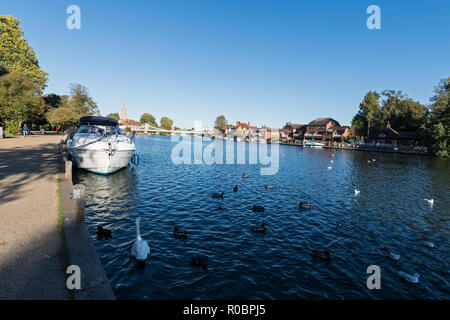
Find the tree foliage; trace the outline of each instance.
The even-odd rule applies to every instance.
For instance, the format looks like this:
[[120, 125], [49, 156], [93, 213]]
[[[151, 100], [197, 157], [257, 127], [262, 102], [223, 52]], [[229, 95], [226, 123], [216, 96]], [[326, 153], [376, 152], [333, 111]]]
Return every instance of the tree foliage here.
[[97, 105], [94, 101], [92, 97], [91, 97], [87, 88], [79, 84], [71, 84], [71, 95], [67, 103], [68, 108], [75, 114], [81, 117], [85, 116], [98, 115], [100, 114], [99, 109]]
[[398, 131], [419, 131], [426, 120], [428, 110], [425, 106], [411, 99], [400, 91], [390, 90], [384, 90], [381, 94], [371, 91], [366, 94], [360, 105], [358, 113], [354, 117], [352, 121], [352, 130], [356, 136], [368, 136], [371, 130], [379, 130], [384, 128], [389, 122], [394, 129]]
[[141, 125], [146, 124], [146, 123], [154, 127], [158, 127], [158, 125], [156, 121], [156, 119], [153, 115], [148, 113], [144, 113], [141, 117], [139, 122], [140, 122]]
[[14, 71], [22, 73], [30, 77], [42, 89], [44, 89], [48, 80], [48, 74], [40, 68], [38, 60], [33, 49], [23, 37], [24, 33], [20, 26], [20, 22], [18, 19], [11, 16], [2, 16], [0, 18], [0, 76]]
[[370, 129], [374, 127], [378, 127], [377, 120], [380, 114], [380, 106], [378, 101], [380, 96], [377, 92], [373, 91], [369, 91], [365, 96], [363, 100], [359, 106], [359, 110], [357, 114], [354, 118], [352, 122], [352, 126], [355, 126], [355, 132], [361, 135], [370, 133]]
[[226, 125], [228, 124], [226, 117], [224, 115], [220, 115], [215, 119], [215, 123], [214, 127], [219, 130], [223, 130]]
[[76, 124], [79, 119], [77, 115], [73, 113], [71, 109], [67, 107], [61, 107], [54, 109], [50, 110], [47, 114], [47, 119], [49, 123], [60, 128], [65, 129]]
[[75, 125], [81, 117], [95, 115], [99, 115], [99, 110], [97, 105], [91, 97], [87, 88], [79, 84], [71, 84], [71, 93], [70, 97], [61, 96], [60, 107], [51, 110], [47, 112], [47, 120], [51, 125], [60, 127], [64, 129], [72, 125]]
[[436, 156], [441, 157], [449, 157], [450, 155], [449, 145], [450, 131], [450, 77], [442, 80], [434, 90], [435, 94], [431, 99], [430, 114], [424, 127], [430, 138], [432, 149]]
[[172, 130], [173, 124], [173, 120], [172, 120], [167, 117], [162, 117], [160, 121], [160, 128], [167, 130]]
[[400, 91], [386, 90], [381, 93], [384, 98], [382, 102], [382, 108], [380, 118], [380, 122], [382, 126], [388, 122], [390, 123], [392, 127], [399, 131], [419, 131], [426, 119], [428, 109], [423, 105], [418, 102], [413, 101]]
[[109, 118], [114, 119], [118, 121], [120, 120], [120, 116], [119, 113], [111, 113], [106, 116]]
[[14, 71], [0, 77], [0, 118], [10, 127], [9, 132], [16, 132], [25, 121], [35, 116], [43, 114], [44, 110], [44, 102], [41, 95], [42, 94], [40, 86], [30, 77], [23, 73]]

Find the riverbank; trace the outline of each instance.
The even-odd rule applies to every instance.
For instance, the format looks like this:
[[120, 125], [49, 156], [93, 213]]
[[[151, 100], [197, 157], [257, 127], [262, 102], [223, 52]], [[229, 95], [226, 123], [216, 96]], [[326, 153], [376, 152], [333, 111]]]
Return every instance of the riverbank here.
[[58, 170], [57, 146], [60, 136], [27, 137], [19, 137], [0, 140], [0, 285], [0, 299], [69, 299], [69, 294], [65, 284], [65, 267], [61, 231], [58, 224], [57, 179]]
[[[73, 182], [58, 180], [58, 176], [63, 177], [61, 155], [58, 151], [58, 144], [62, 136], [53, 135], [18, 137], [0, 140], [0, 299], [41, 300], [92, 299], [115, 299], [85, 225], [74, 225], [71, 220], [73, 212], [73, 203], [69, 196]], [[81, 267], [82, 289], [70, 293], [66, 286], [66, 269], [69, 264], [75, 264]]]

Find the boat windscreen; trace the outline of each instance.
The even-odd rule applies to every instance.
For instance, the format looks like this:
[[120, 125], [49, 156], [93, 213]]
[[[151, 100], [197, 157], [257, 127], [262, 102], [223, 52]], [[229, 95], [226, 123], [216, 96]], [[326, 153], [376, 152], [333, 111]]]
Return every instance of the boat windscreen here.
[[122, 134], [121, 130], [117, 127], [108, 126], [102, 127], [95, 126], [83, 125], [78, 129], [78, 133], [90, 133], [88, 134], [96, 133], [101, 134], [122, 135]]

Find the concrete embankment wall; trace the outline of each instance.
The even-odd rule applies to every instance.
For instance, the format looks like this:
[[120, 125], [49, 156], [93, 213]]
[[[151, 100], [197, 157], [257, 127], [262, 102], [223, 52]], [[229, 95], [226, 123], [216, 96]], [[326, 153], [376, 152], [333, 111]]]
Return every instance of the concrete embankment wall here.
[[[115, 297], [97, 253], [92, 240], [85, 223], [77, 223], [76, 218], [79, 213], [80, 208], [77, 207], [77, 201], [70, 197], [73, 191], [72, 172], [64, 172], [66, 167], [70, 170], [71, 166], [66, 166], [65, 157], [61, 154], [60, 161], [60, 166], [61, 170], [60, 179], [60, 192], [62, 220], [69, 264], [78, 266], [81, 270], [81, 289], [72, 291], [74, 300], [113, 300]], [[63, 144], [58, 147], [63, 151]]]

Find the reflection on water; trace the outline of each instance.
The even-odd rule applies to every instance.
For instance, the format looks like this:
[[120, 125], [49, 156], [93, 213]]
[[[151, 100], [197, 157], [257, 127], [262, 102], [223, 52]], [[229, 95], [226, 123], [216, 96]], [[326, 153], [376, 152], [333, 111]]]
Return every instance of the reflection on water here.
[[[111, 241], [93, 240], [116, 295], [120, 299], [382, 299], [417, 298], [448, 299], [449, 227], [449, 191], [450, 173], [448, 160], [406, 155], [305, 149], [280, 145], [280, 168], [275, 176], [260, 176], [260, 165], [174, 165], [170, 157], [173, 144], [168, 137], [139, 137], [136, 142], [141, 161], [139, 167], [130, 167], [106, 177], [79, 170], [75, 175], [75, 182], [87, 185], [87, 222], [90, 233], [94, 236], [96, 227], [101, 225], [114, 231]], [[151, 256], [144, 268], [139, 268], [130, 255], [130, 249], [135, 237], [134, 219], [141, 216], [141, 232], [151, 247]], [[370, 291], [366, 287], [367, 267], [374, 264], [381, 267], [381, 290]], [[198, 254], [209, 256], [210, 264], [207, 271], [189, 265], [189, 257]], [[332, 257], [330, 264], [312, 259], [310, 252], [315, 249], [330, 249]], [[420, 284], [413, 285], [400, 280], [397, 271], [420, 274]], [[266, 234], [253, 234], [249, 228], [263, 220], [271, 225]], [[174, 226], [189, 230], [189, 239], [174, 239], [171, 234]], [[398, 262], [385, 256], [383, 246], [402, 256]], [[311, 203], [313, 209], [304, 211], [298, 209], [299, 201]], [[224, 199], [212, 199], [211, 193], [225, 191]], [[266, 210], [262, 213], [252, 211], [252, 205], [263, 205]], [[432, 208], [423, 198], [435, 198], [435, 204]], [[425, 240], [434, 242], [435, 248], [424, 246]], [[249, 174], [249, 179], [242, 179], [242, 172]], [[232, 189], [237, 183], [239, 191], [235, 194]], [[265, 190], [265, 184], [273, 185], [273, 189]], [[354, 189], [362, 192], [355, 198]]]

